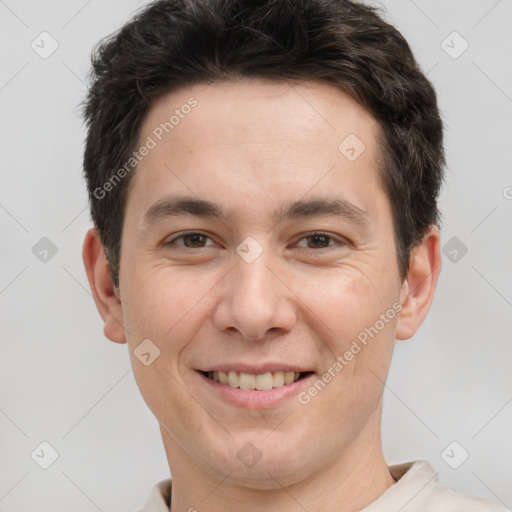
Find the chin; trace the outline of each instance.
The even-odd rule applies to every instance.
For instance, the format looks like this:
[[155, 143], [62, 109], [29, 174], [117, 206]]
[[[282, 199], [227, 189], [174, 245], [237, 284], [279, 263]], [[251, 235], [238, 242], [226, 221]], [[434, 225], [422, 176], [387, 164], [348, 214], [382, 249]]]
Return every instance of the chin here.
[[230, 446], [218, 447], [210, 452], [210, 457], [204, 462], [208, 471], [230, 483], [254, 489], [264, 490], [279, 489], [283, 486], [295, 484], [305, 479], [324, 464], [319, 459], [315, 465], [315, 458], [320, 459], [319, 453], [311, 443], [296, 439], [292, 441], [292, 432], [266, 433], [256, 432], [252, 435], [234, 436]]

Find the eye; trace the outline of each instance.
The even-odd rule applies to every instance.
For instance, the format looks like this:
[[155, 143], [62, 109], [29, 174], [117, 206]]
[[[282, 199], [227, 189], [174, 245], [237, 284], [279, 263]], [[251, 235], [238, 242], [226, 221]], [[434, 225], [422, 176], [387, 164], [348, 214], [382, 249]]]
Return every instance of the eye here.
[[[165, 243], [165, 246], [176, 246], [180, 248], [193, 249], [197, 249], [207, 247], [214, 245], [213, 243], [208, 244], [207, 241], [212, 239], [205, 234], [198, 232], [191, 232], [187, 233], [184, 233]], [[346, 245], [346, 241], [321, 232], [317, 232], [302, 238], [297, 245], [299, 247], [315, 250], [316, 249], [324, 249], [338, 245]]]
[[[211, 239], [208, 236], [198, 232], [190, 232], [188, 233], [184, 233], [165, 243], [166, 246], [173, 245], [178, 245], [178, 247], [191, 248], [191, 249], [198, 248], [206, 247], [206, 241]], [[177, 244], [178, 241], [182, 242], [182, 244]]]
[[338, 244], [345, 245], [345, 242], [343, 240], [335, 238], [330, 235], [323, 233], [314, 233], [302, 238], [297, 245], [301, 247], [300, 242], [306, 241], [306, 249], [322, 249], [334, 246], [337, 241]]

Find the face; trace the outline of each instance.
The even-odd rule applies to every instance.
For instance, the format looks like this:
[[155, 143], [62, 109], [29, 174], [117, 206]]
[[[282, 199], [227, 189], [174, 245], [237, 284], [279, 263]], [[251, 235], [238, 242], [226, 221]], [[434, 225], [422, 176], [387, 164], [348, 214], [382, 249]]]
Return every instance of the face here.
[[[399, 275], [390, 203], [378, 180], [377, 124], [371, 115], [335, 86], [314, 82], [291, 85], [251, 80], [236, 83], [201, 84], [162, 96], [150, 109], [140, 132], [140, 147], [151, 139], [154, 143], [135, 171], [127, 200], [122, 236], [119, 294], [122, 306], [122, 318], [136, 379], [146, 402], [159, 421], [169, 457], [184, 458], [211, 473], [258, 487], [270, 486], [268, 473], [285, 485], [306, 477], [378, 437], [382, 393], [395, 339], [403, 288]], [[160, 353], [147, 367], [134, 353], [144, 339], [147, 363]]]

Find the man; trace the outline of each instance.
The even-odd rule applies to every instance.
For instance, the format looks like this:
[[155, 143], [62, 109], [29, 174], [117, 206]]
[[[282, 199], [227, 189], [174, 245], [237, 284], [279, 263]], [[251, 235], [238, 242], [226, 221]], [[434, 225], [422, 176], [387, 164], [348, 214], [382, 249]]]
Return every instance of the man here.
[[441, 265], [437, 201], [443, 173], [442, 125], [433, 88], [419, 69], [404, 38], [369, 7], [344, 0], [267, 1], [211, 0], [155, 1], [98, 48], [93, 59], [92, 85], [84, 109], [88, 130], [84, 164], [94, 225], [85, 238], [83, 256], [90, 285], [109, 340], [128, 344], [135, 377], [144, 399], [158, 420], [172, 476], [154, 487], [144, 512], [283, 511], [502, 511], [501, 506], [442, 487], [426, 460], [388, 467], [382, 453], [380, 429], [383, 389], [396, 339], [408, 339], [418, 330], [431, 305]]

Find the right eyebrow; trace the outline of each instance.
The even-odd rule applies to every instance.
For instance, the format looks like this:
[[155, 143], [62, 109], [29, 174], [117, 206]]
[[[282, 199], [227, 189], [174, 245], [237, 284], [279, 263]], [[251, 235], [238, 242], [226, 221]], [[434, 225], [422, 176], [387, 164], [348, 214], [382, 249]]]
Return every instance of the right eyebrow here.
[[163, 218], [170, 216], [175, 216], [187, 214], [205, 217], [211, 217], [219, 219], [226, 220], [229, 216], [220, 206], [206, 200], [185, 196], [180, 197], [168, 197], [160, 199], [148, 209], [144, 215], [144, 223], [151, 224]]

